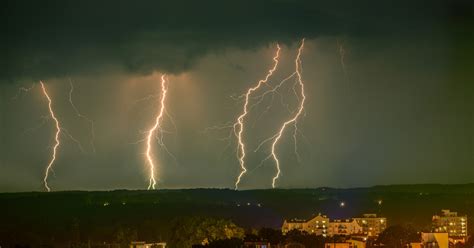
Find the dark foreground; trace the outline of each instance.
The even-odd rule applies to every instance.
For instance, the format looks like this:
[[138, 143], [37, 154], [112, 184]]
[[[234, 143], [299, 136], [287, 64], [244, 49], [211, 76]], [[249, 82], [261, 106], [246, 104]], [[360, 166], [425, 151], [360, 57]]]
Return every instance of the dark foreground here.
[[[320, 188], [316, 189], [292, 189], [235, 191], [222, 189], [205, 189], [134, 191], [121, 190], [106, 192], [82, 192], [78, 191], [43, 193], [38, 192], [24, 193], [0, 193], [0, 245], [9, 246], [16, 244], [42, 244], [66, 243], [72, 240], [92, 242], [114, 242], [120, 236], [132, 232], [135, 238], [142, 240], [167, 240], [172, 234], [172, 227], [181, 220], [196, 216], [228, 219], [240, 226], [247, 229], [265, 227], [279, 228], [285, 218], [307, 218], [314, 214], [323, 213], [332, 218], [350, 218], [366, 213], [375, 213], [387, 217], [389, 225], [410, 225], [418, 229], [429, 229], [432, 215], [443, 209], [449, 209], [468, 215], [468, 223], [474, 223], [474, 183], [460, 185], [412, 185], [378, 186], [367, 188], [345, 189]], [[341, 202], [345, 203], [344, 207], [339, 206]], [[472, 226], [467, 232], [472, 233]]]

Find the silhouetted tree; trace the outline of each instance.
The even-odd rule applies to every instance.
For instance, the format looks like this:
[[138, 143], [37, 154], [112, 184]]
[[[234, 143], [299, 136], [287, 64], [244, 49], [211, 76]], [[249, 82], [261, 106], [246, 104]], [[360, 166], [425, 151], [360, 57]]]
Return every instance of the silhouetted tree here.
[[298, 243], [302, 244], [307, 248], [320, 248], [324, 247], [324, 239], [322, 236], [318, 236], [314, 234], [310, 234], [306, 232], [302, 232], [297, 230], [290, 230], [286, 235], [285, 243]]
[[379, 236], [377, 240], [377, 243], [386, 245], [384, 247], [399, 248], [403, 248], [407, 243], [412, 242], [416, 242], [420, 240], [420, 236], [413, 227], [408, 227], [397, 225], [394, 226], [391, 226], [384, 230]]
[[216, 240], [208, 244], [210, 245], [206, 246], [209, 248], [241, 248], [243, 245], [243, 240], [238, 238], [230, 238], [232, 239], [228, 239]]
[[277, 244], [281, 243], [284, 239], [284, 238], [281, 231], [279, 230], [274, 229], [270, 228], [262, 228], [258, 231], [258, 235], [261, 239], [262, 240], [270, 242], [272, 244]]
[[217, 240], [222, 240], [235, 238], [242, 239], [244, 236], [244, 229], [239, 227], [229, 220], [212, 218], [196, 217], [190, 217], [188, 218], [182, 218], [174, 222], [171, 229], [171, 233], [169, 241], [169, 246], [172, 248], [189, 248], [196, 244], [201, 244], [205, 245], [213, 242]]

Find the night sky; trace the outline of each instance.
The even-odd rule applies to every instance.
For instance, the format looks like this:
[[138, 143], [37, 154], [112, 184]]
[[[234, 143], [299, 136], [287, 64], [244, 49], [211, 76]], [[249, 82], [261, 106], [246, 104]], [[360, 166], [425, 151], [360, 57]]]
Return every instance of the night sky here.
[[[0, 192], [45, 190], [42, 184], [44, 169], [49, 160], [54, 139], [54, 122], [48, 117], [48, 107], [38, 80], [43, 80], [53, 100], [53, 106], [61, 124], [83, 145], [83, 152], [67, 136], [61, 136], [61, 145], [49, 184], [55, 190], [146, 189], [148, 183], [147, 166], [144, 156], [145, 144], [139, 142], [153, 123], [159, 106], [160, 75], [167, 73], [169, 82], [167, 105], [168, 116], [164, 119], [164, 140], [172, 157], [155, 142], [153, 151], [158, 162], [158, 188], [232, 188], [240, 170], [236, 155], [236, 139], [226, 140], [230, 130], [210, 130], [206, 128], [235, 121], [242, 109], [243, 102], [237, 98], [264, 76], [271, 66], [277, 43], [281, 46], [281, 63], [268, 84], [275, 85], [294, 71], [294, 59], [302, 37], [307, 40], [301, 57], [306, 93], [305, 112], [299, 123], [297, 145], [300, 159], [295, 154], [291, 127], [277, 146], [283, 172], [276, 186], [285, 188], [332, 187], [354, 187], [384, 184], [447, 183], [466, 183], [474, 181], [474, 3], [470, 1], [341, 1], [236, 1], [8, 1], [0, 2]], [[291, 86], [283, 88], [273, 100], [269, 97], [249, 114], [244, 137], [248, 147], [247, 164], [249, 171], [242, 180], [241, 189], [270, 188], [275, 169], [272, 159], [257, 167], [270, 151], [268, 143], [258, 152], [252, 152], [261, 141], [273, 135], [299, 104]], [[95, 153], [89, 143], [91, 137], [88, 122], [78, 117], [68, 101], [71, 80], [74, 84], [73, 101], [80, 112], [95, 121]], [[19, 87], [33, 87], [31, 91], [21, 92]]]

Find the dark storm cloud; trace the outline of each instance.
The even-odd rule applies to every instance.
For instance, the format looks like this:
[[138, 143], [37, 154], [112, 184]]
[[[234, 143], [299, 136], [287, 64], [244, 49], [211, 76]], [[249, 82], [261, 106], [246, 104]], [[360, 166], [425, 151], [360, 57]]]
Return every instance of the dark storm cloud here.
[[262, 1], [235, 1], [2, 1], [2, 25], [0, 79], [7, 81], [23, 77], [38, 79], [50, 77], [100, 72], [117, 69], [132, 73], [146, 74], [155, 70], [178, 73], [188, 69], [203, 55], [230, 47], [253, 49], [273, 41], [292, 42], [302, 37], [314, 38], [323, 35], [340, 35], [355, 36], [433, 33], [454, 29], [460, 32], [461, 37], [470, 32], [466, 27], [472, 19], [472, 1], [290, 1], [284, 0]]

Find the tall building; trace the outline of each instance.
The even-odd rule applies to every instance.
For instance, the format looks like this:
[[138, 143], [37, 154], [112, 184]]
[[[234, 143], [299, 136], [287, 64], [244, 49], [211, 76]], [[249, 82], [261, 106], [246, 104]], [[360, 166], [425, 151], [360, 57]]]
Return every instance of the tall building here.
[[285, 220], [282, 227], [282, 233], [286, 233], [292, 230], [297, 230], [302, 231], [313, 234], [326, 236], [327, 234], [327, 230], [329, 223], [329, 219], [328, 217], [324, 215], [319, 214], [308, 220], [300, 220], [294, 219], [289, 221]]
[[450, 239], [453, 243], [460, 242], [465, 242], [467, 237], [467, 215], [459, 216], [457, 212], [452, 212], [449, 210], [441, 210], [441, 215], [434, 215], [432, 218], [432, 226], [433, 232], [442, 233], [447, 233]]
[[362, 231], [364, 235], [371, 236], [377, 236], [386, 229], [387, 225], [387, 219], [383, 217], [379, 217], [378, 218], [376, 214], [363, 214], [362, 217], [354, 218], [355, 221], [362, 227]]

